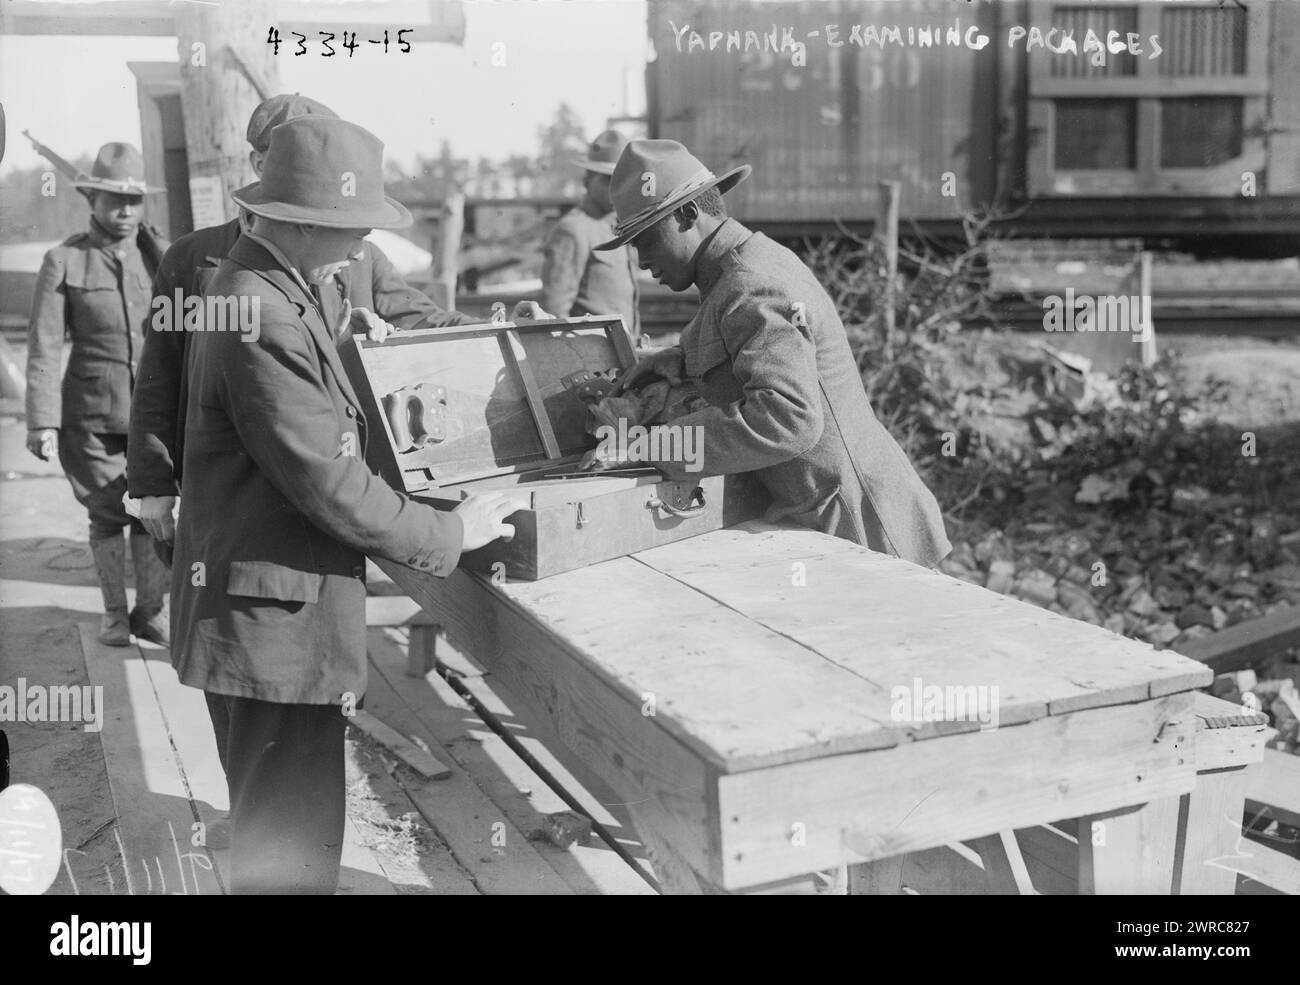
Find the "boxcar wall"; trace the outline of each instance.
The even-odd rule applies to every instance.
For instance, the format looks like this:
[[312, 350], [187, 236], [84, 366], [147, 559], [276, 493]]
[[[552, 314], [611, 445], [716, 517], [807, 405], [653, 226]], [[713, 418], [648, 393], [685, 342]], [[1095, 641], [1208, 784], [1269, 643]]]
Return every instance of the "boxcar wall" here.
[[1300, 4], [1259, 0], [1242, 6], [1192, 0], [1090, 2], [917, 0], [786, 2], [653, 0], [647, 22], [654, 55], [647, 67], [649, 133], [680, 140], [716, 169], [741, 161], [755, 165], [755, 175], [728, 195], [733, 214], [771, 233], [793, 236], [870, 223], [876, 211], [876, 181], [899, 181], [903, 214], [935, 228], [950, 228], [965, 210], [998, 204], [1019, 213], [1013, 224], [1017, 234], [1051, 236], [1270, 237], [1292, 243], [1300, 233]]

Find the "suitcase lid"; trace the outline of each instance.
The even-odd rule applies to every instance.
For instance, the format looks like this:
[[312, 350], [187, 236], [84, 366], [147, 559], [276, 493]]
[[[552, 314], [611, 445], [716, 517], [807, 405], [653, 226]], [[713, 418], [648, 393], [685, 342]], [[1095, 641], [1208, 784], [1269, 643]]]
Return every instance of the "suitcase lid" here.
[[619, 316], [587, 316], [522, 323], [486, 323], [396, 332], [379, 344], [356, 335], [344, 341], [339, 354], [362, 404], [368, 427], [366, 463], [398, 490], [426, 493], [445, 486], [507, 473], [528, 471], [574, 461], [596, 443], [586, 430], [586, 411], [578, 395], [582, 386], [597, 386], [634, 364], [636, 355]]

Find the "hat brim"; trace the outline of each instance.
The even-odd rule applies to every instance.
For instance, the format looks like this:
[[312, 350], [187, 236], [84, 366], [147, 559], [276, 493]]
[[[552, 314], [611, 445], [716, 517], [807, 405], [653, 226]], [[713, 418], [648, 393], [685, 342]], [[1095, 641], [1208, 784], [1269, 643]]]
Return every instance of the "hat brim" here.
[[363, 208], [348, 210], [339, 208], [315, 209], [269, 200], [265, 194], [261, 182], [255, 182], [231, 193], [231, 199], [252, 214], [280, 221], [315, 225], [341, 229], [394, 229], [410, 227], [414, 220], [412, 214], [399, 202], [386, 195], [383, 206], [369, 209]]
[[593, 250], [603, 251], [615, 249], [627, 245], [630, 241], [682, 205], [710, 189], [716, 187], [720, 194], [724, 194], [752, 174], [752, 166], [745, 164], [727, 171], [700, 187], [691, 190], [674, 198], [667, 199], [651, 213], [617, 236], [613, 240], [594, 246]]
[[121, 195], [140, 196], [163, 193], [167, 189], [144, 185], [130, 185], [103, 179], [84, 179], [73, 182], [75, 188], [90, 191], [104, 191]]
[[575, 158], [574, 163], [581, 168], [588, 171], [609, 176], [612, 176], [616, 163], [599, 162], [584, 158]]

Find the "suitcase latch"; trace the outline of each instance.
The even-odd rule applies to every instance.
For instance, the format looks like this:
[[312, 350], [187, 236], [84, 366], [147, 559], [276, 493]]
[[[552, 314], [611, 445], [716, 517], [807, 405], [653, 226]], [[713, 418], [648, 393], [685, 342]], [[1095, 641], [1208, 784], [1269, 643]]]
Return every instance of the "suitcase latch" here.
[[663, 511], [662, 513], [680, 518], [688, 518], [698, 516], [704, 512], [707, 504], [702, 486], [695, 485], [683, 505], [675, 504], [658, 495], [653, 495], [647, 502], [647, 509]]
[[384, 396], [382, 403], [394, 440], [397, 453], [401, 454], [420, 449], [429, 443], [441, 442], [445, 439], [446, 391], [444, 387], [429, 383], [419, 383], [404, 386]]
[[579, 529], [583, 528], [588, 522], [585, 516], [583, 502], [579, 500], [576, 504], [576, 524]]

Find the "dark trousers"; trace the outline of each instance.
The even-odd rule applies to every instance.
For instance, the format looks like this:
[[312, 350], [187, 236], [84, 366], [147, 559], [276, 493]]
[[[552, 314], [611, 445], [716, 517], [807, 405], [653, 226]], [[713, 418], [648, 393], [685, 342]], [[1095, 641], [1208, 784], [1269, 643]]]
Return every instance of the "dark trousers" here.
[[87, 509], [89, 516], [90, 540], [95, 541], [119, 537], [123, 528], [129, 526], [132, 533], [144, 533], [144, 527], [126, 513], [123, 500], [127, 487], [126, 474], [126, 452], [127, 438], [126, 434], [96, 433], [73, 427], [64, 427], [59, 431], [58, 456], [77, 501]]
[[345, 718], [338, 706], [281, 704], [204, 692], [229, 786], [231, 806], [232, 891], [237, 894], [333, 894], [337, 888], [346, 810], [344, 756]]

